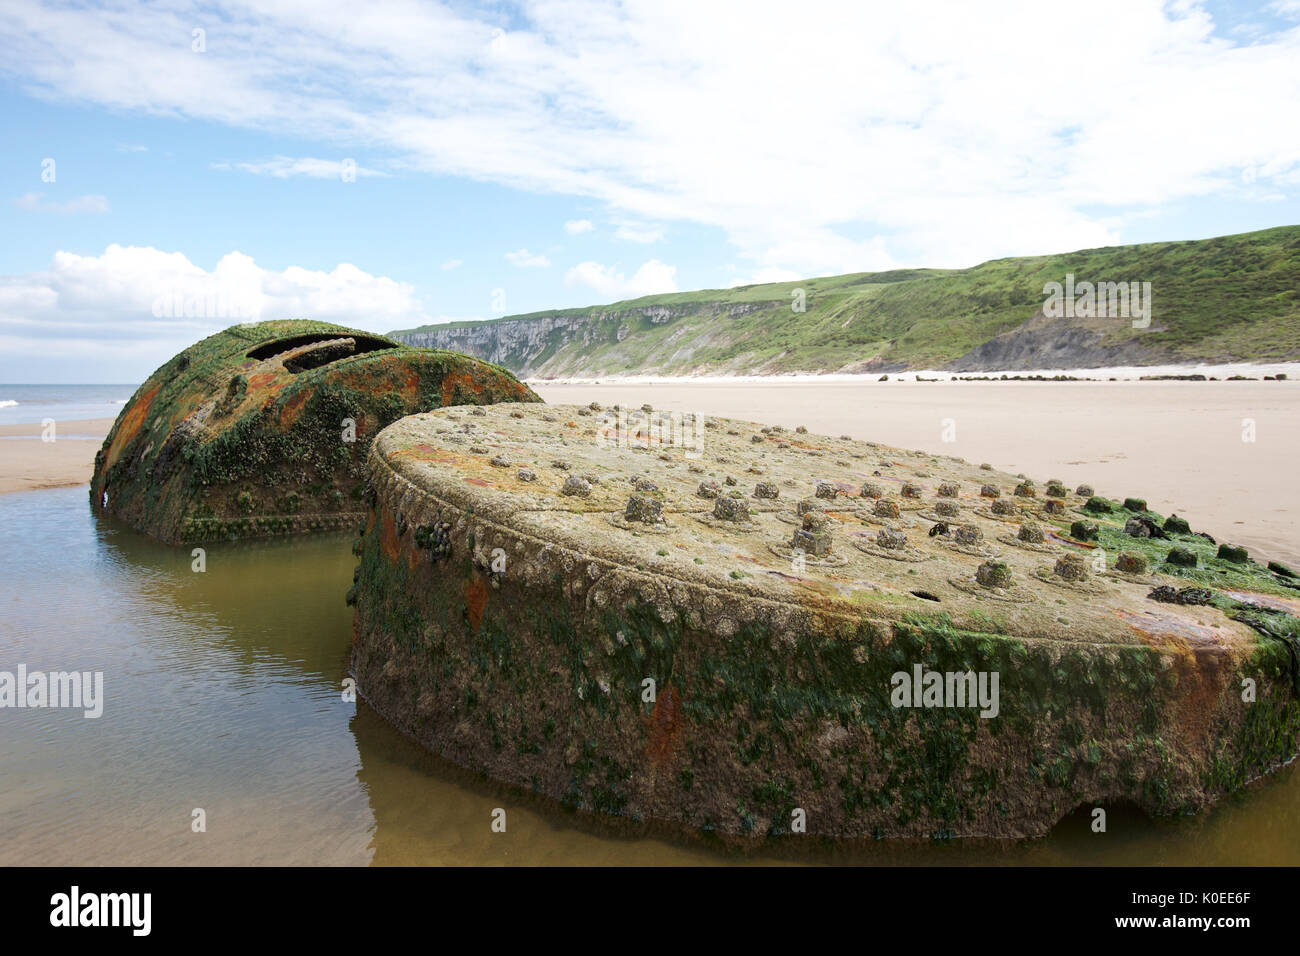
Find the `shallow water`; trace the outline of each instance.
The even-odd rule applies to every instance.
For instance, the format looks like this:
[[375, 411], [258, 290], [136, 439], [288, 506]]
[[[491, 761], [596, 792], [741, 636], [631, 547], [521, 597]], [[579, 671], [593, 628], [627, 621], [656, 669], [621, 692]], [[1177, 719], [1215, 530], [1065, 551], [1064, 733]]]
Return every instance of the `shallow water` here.
[[[1009, 846], [877, 843], [846, 852], [786, 851], [746, 857], [609, 828], [472, 776], [433, 758], [383, 722], [364, 704], [343, 701], [352, 616], [343, 599], [354, 564], [347, 535], [207, 547], [205, 572], [193, 572], [190, 550], [164, 547], [88, 510], [85, 488], [0, 495], [0, 669], [103, 671], [106, 703], [98, 720], [67, 710], [0, 709], [0, 864], [610, 864], [822, 862], [961, 864], [1300, 864], [1300, 777], [1294, 764], [1200, 818], [1167, 824], [1112, 811], [1107, 834], [1092, 834], [1084, 814], [1067, 819], [1048, 839]], [[491, 813], [498, 806], [507, 809], [507, 833], [491, 832]], [[206, 811], [206, 833], [191, 832], [191, 813]]]

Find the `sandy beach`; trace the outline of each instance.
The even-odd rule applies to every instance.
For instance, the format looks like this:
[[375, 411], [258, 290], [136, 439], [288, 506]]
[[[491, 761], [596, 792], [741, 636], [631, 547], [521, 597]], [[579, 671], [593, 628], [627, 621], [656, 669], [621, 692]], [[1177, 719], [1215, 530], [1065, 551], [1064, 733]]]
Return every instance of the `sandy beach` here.
[[1218, 539], [1244, 545], [1261, 558], [1300, 563], [1300, 503], [1295, 484], [1300, 462], [1300, 381], [1184, 382], [1180, 381], [1054, 382], [882, 382], [861, 379], [825, 382], [791, 381], [683, 383], [531, 384], [548, 403], [617, 403], [740, 418], [839, 435], [966, 458], [1040, 480], [1058, 477], [1072, 487], [1086, 481], [1108, 497], [1140, 496], [1161, 513], [1177, 512]]
[[111, 418], [57, 421], [54, 441], [46, 442], [41, 439], [43, 428], [42, 424], [20, 424], [0, 425], [0, 494], [22, 491], [71, 486], [88, 482], [91, 475], [94, 457], [113, 422]]
[[[812, 430], [967, 458], [1039, 479], [1058, 477], [1072, 485], [1086, 481], [1107, 497], [1141, 496], [1162, 513], [1177, 512], [1219, 539], [1245, 545], [1261, 557], [1300, 563], [1300, 503], [1294, 487], [1300, 463], [1300, 381], [1183, 382], [1179, 381], [1055, 382], [884, 382], [860, 378], [825, 381], [796, 380], [675, 382], [533, 383], [537, 393], [551, 403], [653, 404], [656, 408], [735, 417], [793, 427], [804, 423]], [[0, 493], [81, 484], [89, 479], [94, 455], [112, 423], [110, 419], [59, 421], [57, 442], [42, 442], [40, 424], [0, 426]]]

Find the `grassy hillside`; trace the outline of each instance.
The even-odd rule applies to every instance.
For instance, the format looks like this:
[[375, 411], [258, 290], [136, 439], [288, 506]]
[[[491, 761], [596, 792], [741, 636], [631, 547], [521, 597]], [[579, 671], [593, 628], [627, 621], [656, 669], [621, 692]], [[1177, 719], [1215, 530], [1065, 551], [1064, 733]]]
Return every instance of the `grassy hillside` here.
[[[910, 269], [652, 296], [598, 307], [550, 311], [493, 320], [393, 332], [398, 339], [470, 352], [527, 375], [721, 374], [957, 367], [1005, 367], [1011, 356], [1024, 367], [1211, 361], [1300, 359], [1300, 225], [1213, 239], [1100, 248], [1046, 256], [995, 260], [964, 270]], [[1078, 280], [1151, 282], [1153, 303], [1150, 328], [1134, 330], [1127, 319], [1045, 319], [1040, 313], [1045, 282], [1063, 282], [1067, 272]], [[792, 292], [806, 290], [806, 312], [791, 311]]]

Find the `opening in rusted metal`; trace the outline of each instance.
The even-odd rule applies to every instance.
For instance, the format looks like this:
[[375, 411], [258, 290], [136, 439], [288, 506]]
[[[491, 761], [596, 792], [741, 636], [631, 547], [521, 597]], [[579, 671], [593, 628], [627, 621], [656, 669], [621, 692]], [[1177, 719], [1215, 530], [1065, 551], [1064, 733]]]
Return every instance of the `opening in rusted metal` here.
[[[316, 343], [338, 342], [341, 338], [338, 333], [316, 333], [275, 340], [259, 346], [247, 353], [248, 358], [264, 360], [286, 352]], [[398, 346], [383, 339], [361, 335], [350, 335], [346, 337], [354, 343], [354, 348], [347, 354], [359, 354], [377, 350], [394, 348]]]

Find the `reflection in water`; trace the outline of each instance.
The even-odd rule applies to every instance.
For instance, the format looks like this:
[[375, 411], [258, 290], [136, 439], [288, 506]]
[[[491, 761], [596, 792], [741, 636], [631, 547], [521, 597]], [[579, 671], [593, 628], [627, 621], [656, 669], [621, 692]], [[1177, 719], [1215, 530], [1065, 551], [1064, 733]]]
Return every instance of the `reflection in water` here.
[[[0, 864], [604, 864], [778, 862], [1125, 864], [1300, 864], [1300, 777], [1293, 766], [1197, 820], [1158, 824], [1113, 808], [1106, 836], [1091, 834], [1087, 813], [1074, 814], [1047, 840], [1005, 846], [877, 843], [834, 851], [802, 843], [751, 857], [680, 843], [566, 812], [448, 765], [395, 731], [362, 703], [345, 703], [341, 694], [351, 639], [351, 612], [342, 602], [354, 564], [346, 535], [206, 547], [206, 572], [192, 572], [190, 550], [163, 547], [111, 519], [91, 517], [83, 488], [0, 495], [0, 670], [103, 670], [106, 703], [100, 720], [60, 710], [0, 710]], [[494, 807], [507, 809], [508, 831], [492, 834], [489, 821]], [[207, 833], [191, 832], [191, 812], [206, 811]]]

